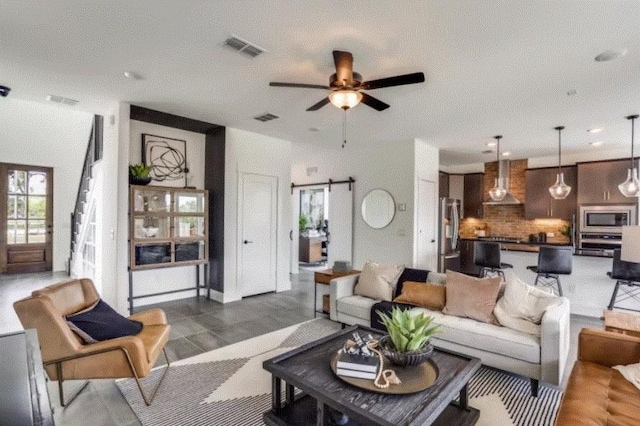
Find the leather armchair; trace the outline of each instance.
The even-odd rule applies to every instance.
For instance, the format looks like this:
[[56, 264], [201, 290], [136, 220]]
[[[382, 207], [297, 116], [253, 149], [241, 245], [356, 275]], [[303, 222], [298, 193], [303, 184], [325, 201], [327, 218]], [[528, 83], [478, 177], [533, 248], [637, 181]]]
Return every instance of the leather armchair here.
[[[88, 308], [100, 299], [91, 279], [78, 279], [47, 287], [33, 292], [31, 296], [14, 303], [14, 308], [24, 328], [32, 328], [37, 330], [44, 366], [50, 379], [58, 381], [61, 404], [64, 406], [73, 400], [84, 387], [80, 388], [68, 401], [64, 400], [62, 384], [64, 380], [107, 378], [135, 378], [145, 403], [150, 404], [170, 365], [165, 349], [170, 329], [164, 313], [161, 309], [154, 309], [134, 314], [128, 318], [143, 323], [143, 328], [137, 335], [121, 337], [90, 344], [85, 344], [69, 327], [64, 317]], [[145, 394], [139, 379], [148, 375], [159, 356], [163, 352], [168, 365], [150, 398]]]

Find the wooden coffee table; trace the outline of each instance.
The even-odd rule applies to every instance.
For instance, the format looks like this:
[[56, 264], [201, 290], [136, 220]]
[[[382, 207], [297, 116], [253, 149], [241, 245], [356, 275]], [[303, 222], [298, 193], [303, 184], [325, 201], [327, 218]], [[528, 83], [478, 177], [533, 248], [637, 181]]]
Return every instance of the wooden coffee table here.
[[[272, 409], [264, 414], [263, 419], [267, 425], [328, 425], [328, 406], [349, 416], [349, 425], [385, 425], [389, 426], [412, 425], [474, 425], [479, 417], [479, 411], [468, 406], [467, 384], [481, 364], [479, 359], [437, 349], [432, 358], [439, 370], [439, 376], [432, 386], [421, 392], [405, 395], [391, 395], [368, 391], [351, 386], [336, 376], [330, 368], [330, 359], [355, 330], [372, 334], [376, 339], [382, 336], [381, 331], [359, 326], [352, 326], [317, 341], [313, 342], [264, 362], [263, 368], [272, 373]], [[282, 401], [282, 381], [286, 382], [285, 401]], [[300, 395], [295, 394], [295, 388], [302, 390]], [[459, 395], [459, 403], [451, 402]]]

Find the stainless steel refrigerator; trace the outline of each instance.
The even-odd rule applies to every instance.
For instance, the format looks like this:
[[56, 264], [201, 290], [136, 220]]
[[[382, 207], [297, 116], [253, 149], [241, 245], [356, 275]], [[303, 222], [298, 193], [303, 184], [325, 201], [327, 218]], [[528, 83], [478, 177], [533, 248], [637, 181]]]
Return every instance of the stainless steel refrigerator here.
[[460, 200], [449, 198], [440, 198], [438, 227], [439, 225], [438, 254], [438, 272], [445, 272], [447, 269], [456, 271], [460, 271], [460, 250], [459, 235], [460, 213]]

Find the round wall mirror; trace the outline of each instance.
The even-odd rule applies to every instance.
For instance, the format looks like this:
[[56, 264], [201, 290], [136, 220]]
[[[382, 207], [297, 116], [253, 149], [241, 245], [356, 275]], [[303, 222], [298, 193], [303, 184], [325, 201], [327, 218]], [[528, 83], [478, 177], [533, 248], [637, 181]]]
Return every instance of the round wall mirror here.
[[363, 220], [371, 227], [375, 229], [380, 229], [385, 227], [390, 224], [395, 214], [395, 202], [392, 196], [387, 191], [380, 189], [374, 189], [367, 194], [364, 198], [361, 206]]

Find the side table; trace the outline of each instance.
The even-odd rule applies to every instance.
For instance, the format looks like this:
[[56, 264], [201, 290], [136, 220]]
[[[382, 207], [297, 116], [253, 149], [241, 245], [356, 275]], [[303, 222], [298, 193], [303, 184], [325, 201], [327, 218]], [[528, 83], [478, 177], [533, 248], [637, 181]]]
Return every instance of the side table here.
[[335, 272], [331, 269], [325, 269], [327, 270], [316, 271], [314, 274], [314, 318], [319, 313], [325, 314], [329, 314], [329, 311], [324, 309], [324, 306], [320, 309], [317, 308], [317, 292], [318, 284], [325, 285], [329, 286], [331, 279], [351, 275], [358, 274], [362, 271], [358, 270], [354, 270], [339, 272]]
[[604, 310], [604, 322], [605, 330], [633, 336], [640, 337], [640, 315], [617, 311], [613, 311], [606, 309], [608, 310]]

